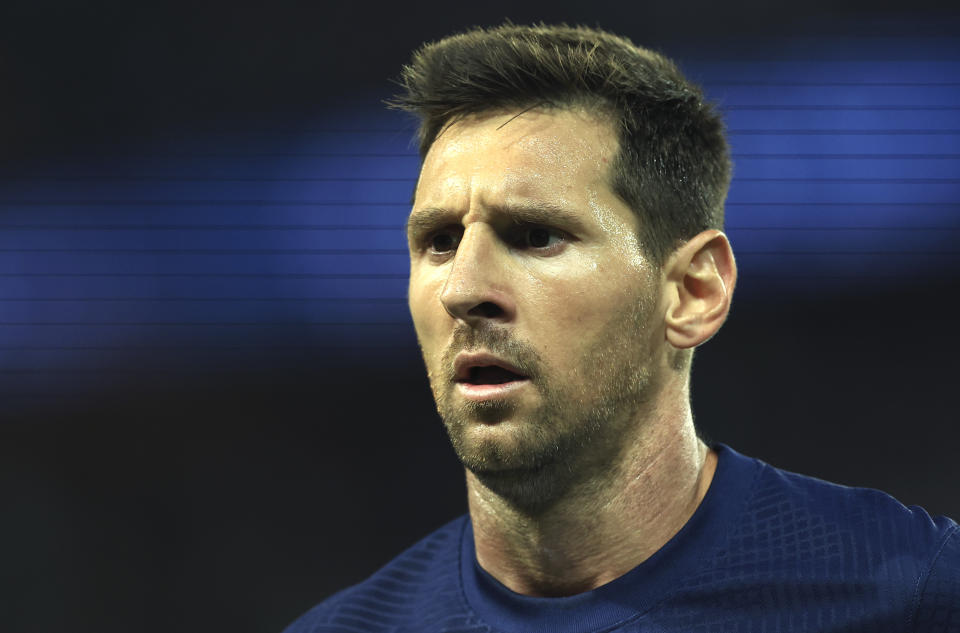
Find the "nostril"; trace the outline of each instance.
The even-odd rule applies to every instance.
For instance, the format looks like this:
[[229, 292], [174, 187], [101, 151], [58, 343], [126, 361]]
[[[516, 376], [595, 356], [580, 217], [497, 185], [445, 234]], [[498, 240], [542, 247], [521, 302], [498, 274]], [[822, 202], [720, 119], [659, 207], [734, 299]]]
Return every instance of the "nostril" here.
[[469, 312], [470, 315], [477, 316], [481, 316], [487, 318], [497, 318], [504, 314], [503, 309], [499, 306], [492, 302], [484, 302], [472, 308]]

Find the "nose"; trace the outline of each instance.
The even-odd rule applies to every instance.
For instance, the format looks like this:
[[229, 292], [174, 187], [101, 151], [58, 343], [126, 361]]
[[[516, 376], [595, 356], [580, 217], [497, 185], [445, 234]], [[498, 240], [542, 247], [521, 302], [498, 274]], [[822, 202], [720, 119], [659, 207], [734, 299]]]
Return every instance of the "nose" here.
[[475, 326], [485, 322], [508, 322], [514, 319], [516, 312], [516, 305], [511, 291], [508, 267], [509, 254], [490, 226], [474, 222], [465, 229], [452, 262], [440, 299], [446, 311], [454, 318]]

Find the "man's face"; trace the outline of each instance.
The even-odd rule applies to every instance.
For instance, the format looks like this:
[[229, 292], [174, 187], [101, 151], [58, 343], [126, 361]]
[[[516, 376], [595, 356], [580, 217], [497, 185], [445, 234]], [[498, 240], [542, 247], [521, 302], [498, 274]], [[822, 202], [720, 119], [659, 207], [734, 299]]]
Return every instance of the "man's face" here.
[[622, 437], [648, 395], [664, 333], [655, 315], [660, 277], [640, 250], [636, 215], [610, 191], [608, 171], [619, 146], [611, 125], [580, 111], [555, 110], [483, 114], [450, 125], [435, 141], [424, 162], [408, 226], [411, 265], [409, 304], [437, 406], [459, 458], [480, 480], [523, 503], [545, 502], [592, 472], [609, 467], [623, 448]]

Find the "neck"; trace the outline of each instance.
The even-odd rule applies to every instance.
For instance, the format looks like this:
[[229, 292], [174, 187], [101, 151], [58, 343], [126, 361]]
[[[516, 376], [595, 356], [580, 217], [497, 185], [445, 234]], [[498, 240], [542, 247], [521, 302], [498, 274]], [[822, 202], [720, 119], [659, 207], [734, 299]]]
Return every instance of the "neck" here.
[[478, 562], [484, 569], [512, 591], [529, 596], [565, 596], [591, 590], [621, 576], [654, 554], [682, 528], [705, 496], [716, 466], [716, 456], [696, 436], [687, 398], [669, 400], [683, 403], [670, 412], [655, 406], [661, 413], [652, 418], [647, 415], [631, 427], [632, 436], [623, 439], [631, 448], [608, 470], [576, 485], [565, 496], [536, 514], [522, 511], [484, 486], [471, 472], [467, 471], [468, 499]]

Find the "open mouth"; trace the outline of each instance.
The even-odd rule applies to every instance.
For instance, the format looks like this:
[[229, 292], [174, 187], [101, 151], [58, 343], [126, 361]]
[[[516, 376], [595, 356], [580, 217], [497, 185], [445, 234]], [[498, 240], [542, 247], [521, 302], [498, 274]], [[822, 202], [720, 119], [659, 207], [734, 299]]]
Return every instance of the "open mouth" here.
[[497, 357], [490, 353], [482, 352], [461, 352], [457, 357], [454, 364], [454, 378], [460, 395], [468, 400], [479, 402], [513, 397], [531, 383], [530, 377], [520, 373], [520, 368], [506, 360]]
[[501, 367], [492, 365], [490, 366], [474, 366], [469, 369], [469, 375], [461, 382], [477, 385], [490, 385], [501, 384], [526, 379], [526, 377]]

